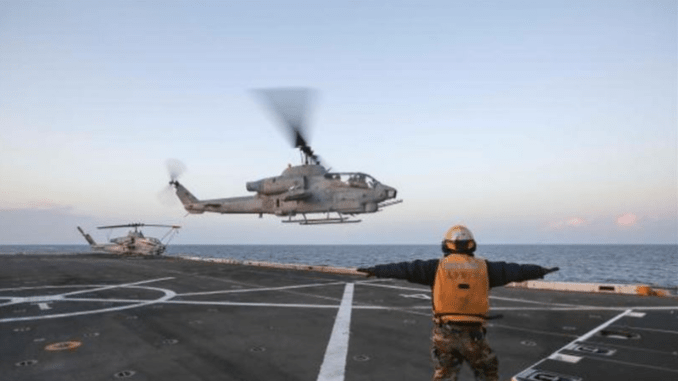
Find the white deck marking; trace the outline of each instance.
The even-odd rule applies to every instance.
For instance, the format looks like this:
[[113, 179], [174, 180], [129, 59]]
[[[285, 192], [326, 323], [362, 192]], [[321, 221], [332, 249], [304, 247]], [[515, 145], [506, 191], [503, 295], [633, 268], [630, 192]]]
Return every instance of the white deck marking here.
[[343, 381], [345, 376], [346, 360], [348, 349], [351, 316], [354, 287], [354, 283], [348, 283], [345, 288], [343, 297], [336, 318], [317, 380], [320, 381]]
[[15, 304], [20, 303], [20, 301], [18, 301], [15, 299], [11, 301], [6, 303], [0, 304], [0, 308], [1, 307], [9, 306]]
[[651, 328], [637, 327], [634, 326], [633, 329], [636, 330], [644, 330], [654, 332], [658, 332], [672, 334], [678, 334], [678, 330], [667, 330]]
[[323, 308], [336, 309], [337, 305], [306, 304], [298, 304], [292, 303], [288, 304], [282, 303], [259, 303], [237, 302], [204, 301], [191, 301], [172, 300], [163, 302], [166, 304], [174, 304], [197, 305], [233, 306], [263, 307], [278, 307], [301, 308]]
[[569, 337], [576, 337], [576, 335], [563, 333], [559, 333], [539, 330], [532, 329], [519, 327], [515, 327], [506, 325], [499, 324], [492, 322], [493, 323], [488, 323], [488, 327], [501, 329], [505, 329], [521, 331], [541, 334], [554, 336]]
[[380, 282], [384, 282], [391, 281], [391, 279], [383, 278], [381, 279], [374, 279], [361, 281], [357, 281], [354, 283], [359, 284], [367, 284]]
[[678, 373], [678, 370], [669, 368], [655, 366], [628, 362], [599, 357], [587, 356], [583, 356], [589, 359], [595, 359], [593, 360], [608, 362], [617, 364], [628, 365], [637, 367], [657, 370], [675, 373]]
[[[0, 289], [1, 292], [8, 291], [14, 291], [31, 290], [39, 288], [40, 289], [47, 289], [70, 288], [78, 288], [95, 287], [92, 285], [66, 285], [52, 286], [48, 285], [46, 286], [38, 286], [20, 287]], [[12, 299], [15, 297], [10, 297], [0, 296], [0, 299]]]
[[604, 311], [608, 310], [613, 311], [623, 311], [629, 308], [627, 307], [613, 307], [591, 306], [583, 306], [561, 307], [550, 307], [546, 306], [544, 307], [491, 307], [491, 310], [518, 311]]
[[[561, 303], [550, 303], [531, 300], [493, 296], [489, 296], [490, 299], [493, 299], [543, 305], [545, 307], [491, 307], [491, 310], [522, 311], [576, 311], [597, 310], [624, 311], [629, 309], [636, 310], [678, 310], [678, 306], [638, 306], [612, 307], [592, 305], [581, 305]], [[379, 284], [369, 283], [362, 281], [357, 283], [361, 285], [412, 291], [426, 292], [430, 293], [430, 289], [407, 287]], [[380, 309], [380, 306], [356, 306], [353, 308], [370, 309]], [[431, 308], [428, 306], [407, 307], [410, 308]], [[632, 314], [642, 314], [637, 311]], [[383, 308], [388, 309], [391, 307], [384, 307]]]
[[579, 362], [582, 358], [582, 357], [563, 354], [557, 353], [555, 353], [548, 357], [552, 360], [567, 362], [570, 363], [575, 363]]
[[633, 312], [632, 308], [627, 310], [611, 319], [590, 331], [586, 334], [575, 340], [563, 348], [561, 350], [568, 346], [573, 344], [578, 341], [585, 341], [594, 335], [599, 331], [607, 327], [616, 321], [629, 314]]
[[68, 298], [63, 301], [72, 302], [84, 302], [107, 303], [147, 303], [156, 301], [156, 299], [133, 299], [111, 298]]
[[401, 297], [408, 298], [421, 299], [426, 300], [430, 300], [431, 298], [429, 295], [425, 294], [400, 294]]
[[[234, 306], [273, 307], [308, 308], [337, 308], [337, 305], [317, 304], [284, 303], [248, 302], [210, 301], [176, 300], [159, 301], [146, 299], [127, 299], [79, 298], [69, 298], [64, 300], [70, 302], [103, 302], [126, 303], [141, 303], [156, 302], [153, 304], [174, 304], [197, 305]], [[553, 308], [545, 307], [541, 308], [537, 307], [498, 307], [491, 310], [512, 311], [581, 311], [600, 310], [623, 311], [625, 307], [574, 307], [570, 308], [554, 307]], [[421, 306], [400, 307], [394, 306], [362, 305], [354, 305], [352, 309], [369, 310], [394, 310], [406, 312], [412, 312], [412, 310], [431, 310], [431, 305]]]
[[581, 307], [581, 305], [568, 304], [564, 303], [550, 303], [538, 301], [522, 299], [493, 296], [489, 296], [490, 299], [493, 299], [507, 301], [511, 301], [530, 304], [536, 304], [556, 306], [571, 307]]
[[[146, 283], [159, 280], [158, 279], [154, 280], [131, 283], [107, 288], [124, 287], [134, 288], [135, 287], [159, 292], [165, 294], [158, 299], [152, 300], [140, 301], [139, 303], [135, 304], [85, 311], [79, 311], [48, 315], [29, 316], [21, 317], [0, 319], [0, 323], [48, 319], [86, 315], [117, 311], [145, 306], [167, 301], [175, 296], [174, 292], [170, 290], [144, 286], [134, 286], [135, 284]], [[28, 300], [34, 301], [39, 300], [43, 302], [46, 297], [31, 297], [29, 298], [20, 298], [25, 301]], [[71, 301], [71, 299], [63, 298], [57, 298], [66, 294], [54, 296], [49, 296], [49, 298], [59, 299], [63, 301]], [[110, 302], [110, 299], [100, 299], [100, 301], [106, 302]], [[101, 288], [97, 288], [96, 289], [101, 290]]]
[[89, 293], [107, 290], [117, 288], [121, 288], [143, 284], [147, 283], [158, 282], [158, 281], [174, 279], [174, 277], [163, 277], [165, 278], [160, 278], [148, 280], [122, 284], [105, 286], [93, 289], [77, 291], [62, 294], [58, 295], [62, 297], [65, 296], [76, 295], [78, 294]]
[[531, 366], [518, 373], [521, 373], [528, 369], [533, 369], [540, 364], [545, 361], [555, 356], [559, 355], [559, 352], [573, 345], [578, 342], [586, 340], [595, 334], [599, 331], [605, 328], [613, 323], [618, 320], [632, 312], [632, 309], [628, 309], [609, 320], [582, 336], [577, 338], [556, 351], [549, 356], [540, 360]]
[[201, 292], [197, 292], [177, 294], [177, 296], [185, 296], [208, 295], [216, 294], [233, 293], [256, 292], [259, 291], [273, 291], [303, 288], [324, 286], [337, 285], [345, 284], [345, 282], [329, 282], [327, 283], [320, 283], [299, 285], [285, 286], [278, 287], [260, 288], [237, 289]]
[[371, 286], [378, 287], [389, 288], [403, 290], [407, 290], [423, 292], [430, 292], [430, 289], [426, 288], [421, 288], [407, 287], [388, 285], [379, 284], [371, 283], [361, 283], [361, 285]]
[[632, 317], [641, 318], [645, 316], [647, 314], [643, 312], [632, 312], [627, 315], [627, 316]]
[[48, 303], [38, 303], [39, 308], [42, 310], [48, 310], [52, 308], [50, 307], [49, 307]]

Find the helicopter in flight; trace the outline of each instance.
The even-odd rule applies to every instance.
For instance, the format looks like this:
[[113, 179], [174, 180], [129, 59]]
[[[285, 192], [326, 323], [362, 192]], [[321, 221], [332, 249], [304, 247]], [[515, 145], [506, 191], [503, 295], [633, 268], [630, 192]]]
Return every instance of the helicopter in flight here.
[[[302, 161], [301, 165], [289, 165], [280, 175], [246, 183], [246, 189], [256, 194], [249, 196], [204, 200], [200, 200], [188, 191], [178, 180], [183, 168], [181, 163], [174, 161], [167, 161], [170, 174], [170, 186], [175, 188], [176, 194], [189, 214], [201, 214], [207, 212], [227, 214], [258, 214], [260, 218], [265, 214], [270, 214], [280, 217], [288, 217], [281, 222], [308, 225], [350, 223], [361, 222], [355, 216], [360, 214], [377, 212], [388, 206], [400, 203], [403, 200], [396, 200], [397, 190], [376, 180], [373, 176], [360, 172], [331, 172], [322, 165], [319, 156], [315, 154], [305, 138], [305, 117], [310, 89], [265, 89], [258, 92], [282, 122], [284, 129], [289, 133], [294, 147], [300, 150]], [[307, 216], [319, 214], [323, 215], [314, 219]]]
[[[111, 239], [109, 244], [97, 244], [91, 236], [83, 231], [81, 227], [76, 227], [84, 237], [94, 251], [103, 251], [108, 253], [130, 255], [160, 255], [165, 252], [167, 245], [174, 234], [177, 233], [180, 226], [176, 225], [165, 225], [137, 223], [130, 223], [132, 224], [105, 226], [97, 227], [101, 229], [134, 228], [134, 231], [129, 231], [127, 235]], [[144, 226], [151, 227], [158, 227], [171, 228], [161, 239], [146, 236], [138, 229]], [[167, 239], [166, 243], [162, 244], [165, 239]]]

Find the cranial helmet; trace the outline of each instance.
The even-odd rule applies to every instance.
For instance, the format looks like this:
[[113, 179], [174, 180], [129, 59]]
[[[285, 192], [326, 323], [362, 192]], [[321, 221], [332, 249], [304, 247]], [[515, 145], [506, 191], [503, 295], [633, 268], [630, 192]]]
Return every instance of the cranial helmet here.
[[448, 230], [445, 235], [442, 244], [442, 250], [445, 255], [453, 253], [463, 253], [472, 255], [476, 248], [476, 243], [470, 230], [462, 225], [455, 225]]

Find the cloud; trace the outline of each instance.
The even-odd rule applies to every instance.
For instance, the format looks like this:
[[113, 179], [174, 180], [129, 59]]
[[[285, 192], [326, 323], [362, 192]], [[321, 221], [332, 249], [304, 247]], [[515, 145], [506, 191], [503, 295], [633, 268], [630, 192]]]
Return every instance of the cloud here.
[[564, 223], [568, 226], [574, 226], [574, 227], [586, 224], [586, 220], [583, 219], [578, 217], [574, 217], [568, 220]]
[[617, 217], [616, 222], [617, 225], [622, 226], [632, 226], [636, 225], [638, 221], [638, 217], [635, 214], [631, 213], [627, 213]]
[[569, 218], [552, 222], [548, 225], [549, 229], [558, 230], [573, 227], [571, 228], [576, 228], [584, 226], [588, 224], [588, 222], [586, 219], [579, 217], [571, 217]]

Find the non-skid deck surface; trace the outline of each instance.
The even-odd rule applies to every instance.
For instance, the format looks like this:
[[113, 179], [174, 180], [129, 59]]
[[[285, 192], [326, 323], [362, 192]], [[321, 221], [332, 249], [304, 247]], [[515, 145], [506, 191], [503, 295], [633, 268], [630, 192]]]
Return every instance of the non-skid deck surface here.
[[[0, 375], [7, 380], [419, 380], [430, 379], [430, 290], [423, 286], [392, 280], [368, 279], [362, 277], [199, 262], [168, 257], [134, 258], [82, 254], [78, 255], [0, 255]], [[678, 379], [678, 299], [669, 298], [587, 294], [501, 288], [491, 291], [492, 314], [504, 314], [504, 318], [489, 322], [488, 338], [499, 358], [501, 379], [545, 381], [596, 380]], [[471, 371], [465, 366], [460, 379], [473, 379]]]

